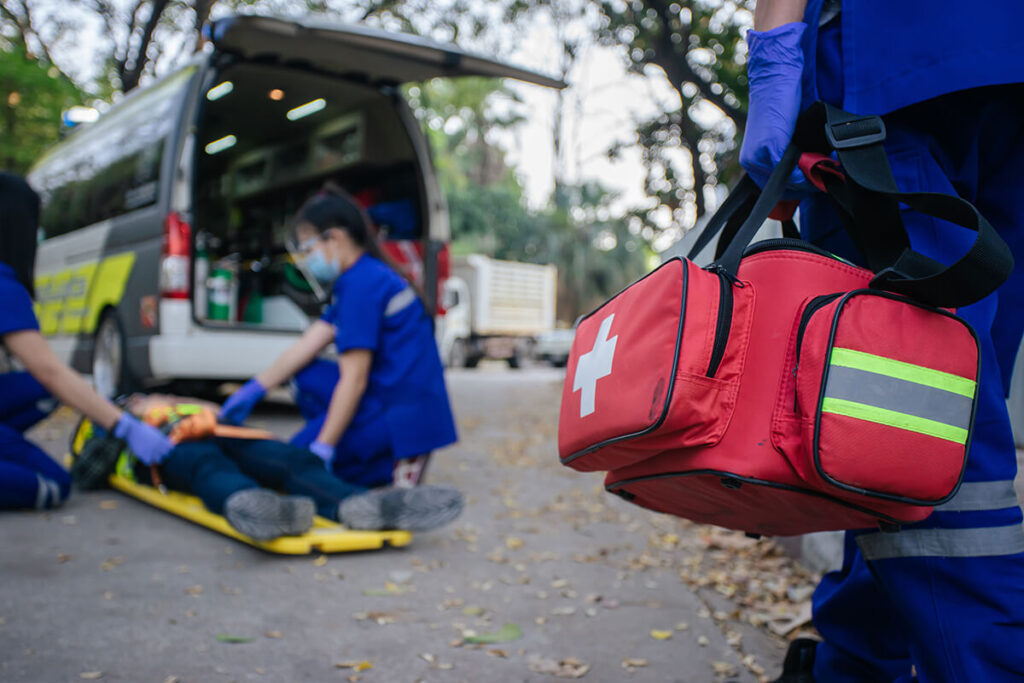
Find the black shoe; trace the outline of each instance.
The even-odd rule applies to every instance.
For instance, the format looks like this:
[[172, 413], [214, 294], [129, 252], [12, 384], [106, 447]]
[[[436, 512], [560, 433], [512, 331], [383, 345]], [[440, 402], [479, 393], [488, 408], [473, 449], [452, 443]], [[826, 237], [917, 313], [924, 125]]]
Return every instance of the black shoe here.
[[815, 652], [818, 641], [806, 638], [798, 638], [790, 643], [783, 665], [782, 675], [773, 682], [776, 683], [814, 683], [813, 672], [815, 657]]
[[283, 536], [295, 536], [304, 534], [312, 527], [315, 510], [313, 499], [301, 496], [283, 496], [273, 491], [259, 488], [252, 488], [235, 492], [225, 501], [224, 516], [232, 527], [239, 532], [255, 540], [262, 541], [271, 540]]

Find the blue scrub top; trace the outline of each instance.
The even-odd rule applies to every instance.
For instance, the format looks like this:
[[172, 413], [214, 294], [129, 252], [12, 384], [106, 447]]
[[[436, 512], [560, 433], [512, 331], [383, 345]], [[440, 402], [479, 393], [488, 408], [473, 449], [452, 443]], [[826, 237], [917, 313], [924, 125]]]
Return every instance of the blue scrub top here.
[[0, 337], [12, 332], [27, 330], [38, 330], [39, 326], [35, 315], [31, 298], [27, 290], [17, 279], [14, 270], [7, 265], [0, 262]]
[[433, 333], [431, 321], [415, 291], [393, 269], [366, 253], [338, 278], [334, 286], [332, 303], [320, 318], [336, 327], [336, 346], [339, 354], [352, 349], [365, 349], [374, 353], [366, 389], [351, 423], [355, 427], [366, 424], [383, 414], [387, 422], [394, 458], [399, 459], [421, 455], [457, 441], [455, 425], [444, 381], [443, 370]]
[[1021, 27], [1024, 23], [1024, 3], [1019, 0], [994, 0], [969, 6], [958, 0], [842, 0], [839, 16], [821, 27], [821, 41], [817, 38], [824, 0], [809, 0], [804, 18], [809, 28], [804, 35], [805, 75], [803, 86], [804, 107], [821, 98], [855, 114], [883, 114], [951, 92], [992, 85], [1024, 82], [1024, 60], [1021, 56]]

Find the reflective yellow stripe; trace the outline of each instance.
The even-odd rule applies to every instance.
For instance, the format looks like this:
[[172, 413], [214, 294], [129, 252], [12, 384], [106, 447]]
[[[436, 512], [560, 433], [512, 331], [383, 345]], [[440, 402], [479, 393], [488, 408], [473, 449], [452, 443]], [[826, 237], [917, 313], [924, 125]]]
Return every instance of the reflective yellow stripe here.
[[135, 259], [135, 252], [127, 252], [95, 262], [88, 263], [78, 267], [40, 276], [35, 279], [36, 295], [35, 308], [41, 331], [44, 335], [92, 333], [96, 328], [100, 314], [108, 306], [115, 306], [120, 303]]
[[967, 441], [968, 431], [963, 429], [924, 418], [841, 399], [825, 397], [822, 404], [822, 412], [837, 414], [919, 433], [964, 445]]
[[975, 397], [976, 382], [967, 378], [933, 369], [851, 349], [837, 347], [832, 349], [831, 364], [853, 368], [881, 374], [951, 392], [971, 398]]

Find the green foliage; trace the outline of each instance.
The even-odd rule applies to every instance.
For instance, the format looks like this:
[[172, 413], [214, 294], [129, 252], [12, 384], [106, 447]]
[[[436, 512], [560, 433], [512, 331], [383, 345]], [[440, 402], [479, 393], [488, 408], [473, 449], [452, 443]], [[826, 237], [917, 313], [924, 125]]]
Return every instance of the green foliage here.
[[610, 206], [615, 197], [595, 183], [579, 187], [559, 184], [549, 208], [532, 210], [524, 203], [523, 190], [506, 160], [498, 139], [522, 121], [521, 104], [511, 89], [499, 79], [438, 80], [406, 88], [406, 95], [430, 142], [441, 185], [447, 199], [455, 255], [480, 253], [500, 259], [557, 265], [559, 269], [559, 319], [571, 321], [615, 292], [645, 271], [651, 248], [639, 233], [640, 221], [615, 216]]
[[0, 167], [24, 174], [43, 148], [57, 139], [60, 133], [62, 110], [80, 102], [81, 96], [77, 88], [55, 68], [44, 64], [28, 55], [24, 44], [14, 43], [5, 46], [0, 55], [0, 114]]

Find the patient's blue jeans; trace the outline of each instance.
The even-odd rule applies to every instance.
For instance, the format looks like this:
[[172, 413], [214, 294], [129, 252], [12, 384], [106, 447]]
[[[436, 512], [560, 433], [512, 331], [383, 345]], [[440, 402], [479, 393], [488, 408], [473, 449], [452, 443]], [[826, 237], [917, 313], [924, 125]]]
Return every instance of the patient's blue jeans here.
[[338, 503], [346, 497], [364, 492], [366, 488], [342, 481], [326, 470], [322, 461], [308, 450], [275, 441], [220, 438], [211, 438], [177, 445], [160, 465], [160, 473], [168, 488], [195, 494], [214, 513], [223, 514], [225, 501], [237, 491], [259, 487], [279, 490], [289, 494], [307, 496], [314, 499], [319, 516], [337, 520]]

